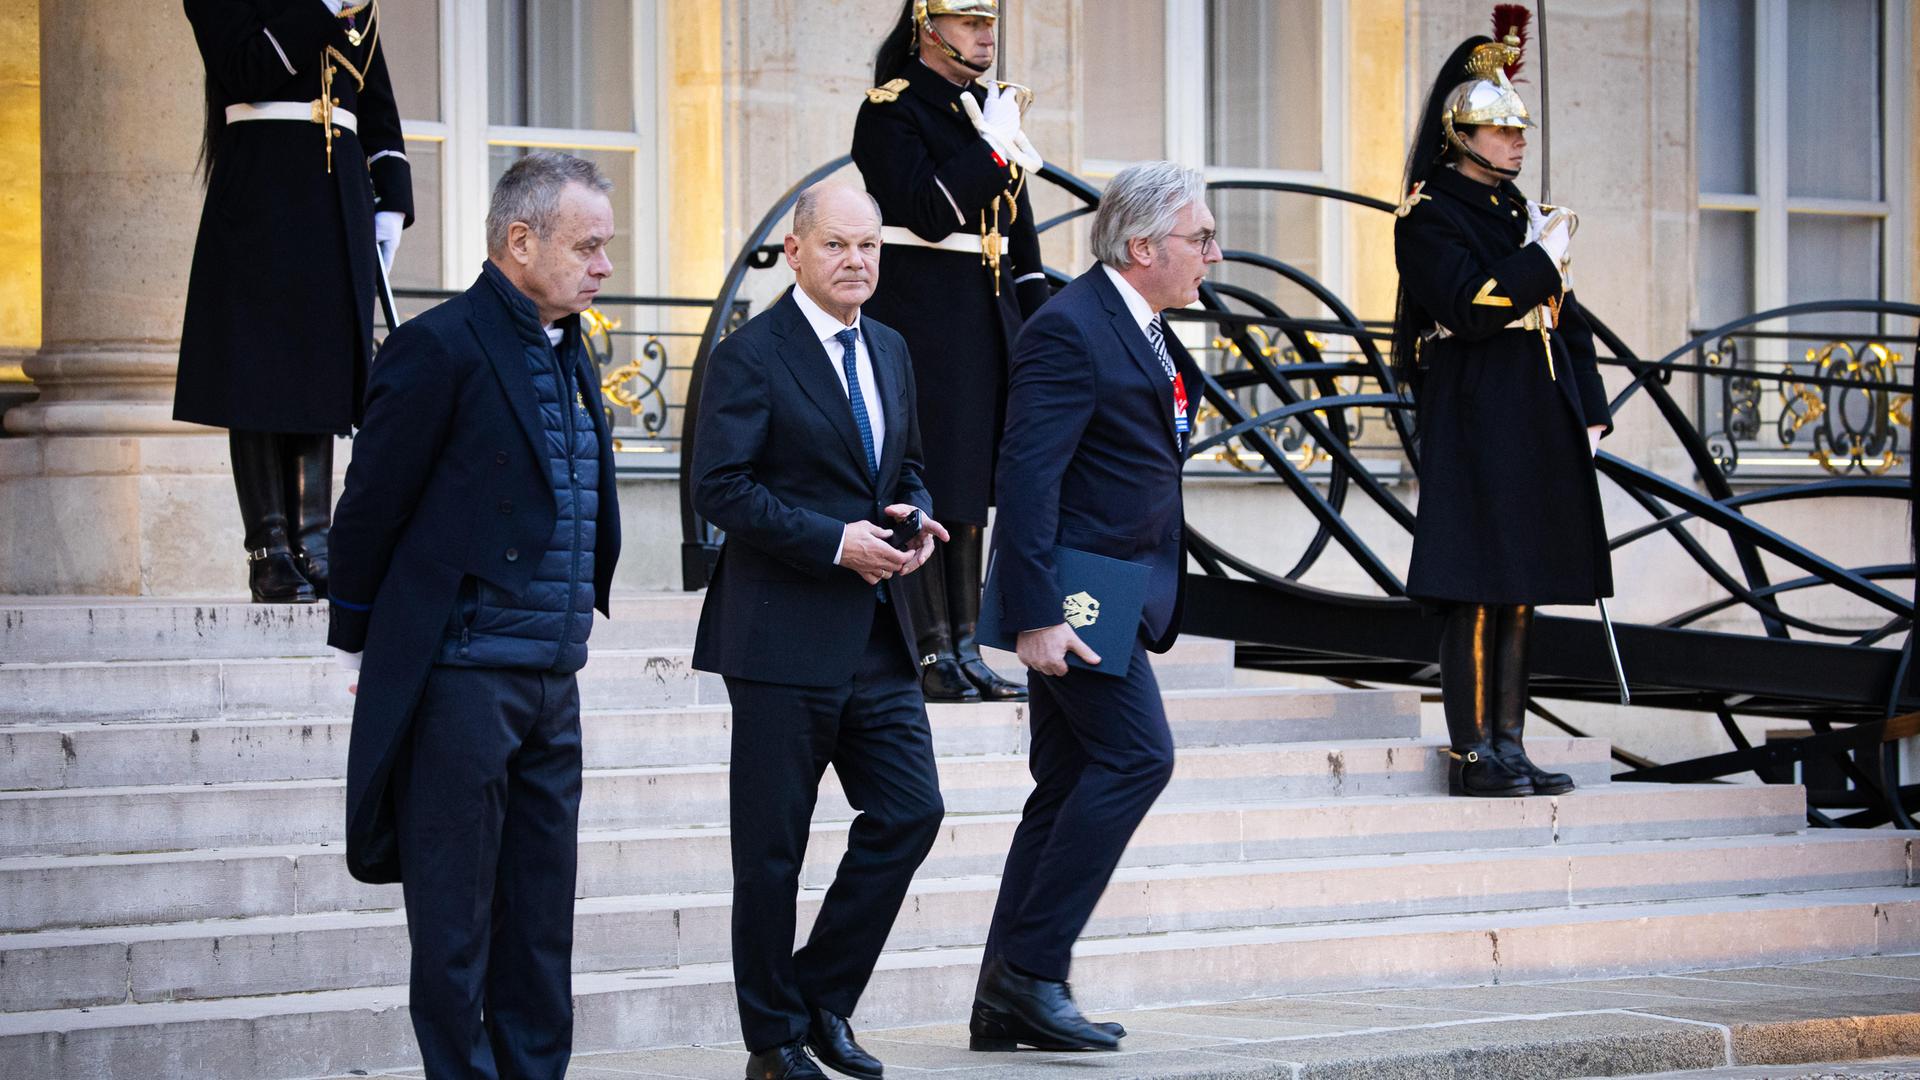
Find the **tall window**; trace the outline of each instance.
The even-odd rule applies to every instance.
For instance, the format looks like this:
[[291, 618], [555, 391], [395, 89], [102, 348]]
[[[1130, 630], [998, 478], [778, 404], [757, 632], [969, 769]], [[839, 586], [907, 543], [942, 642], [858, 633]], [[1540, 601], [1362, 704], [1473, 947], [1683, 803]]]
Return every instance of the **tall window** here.
[[[1696, 135], [1699, 212], [1696, 287], [1699, 325], [1705, 329], [1760, 310], [1820, 299], [1905, 298], [1909, 231], [1904, 170], [1910, 113], [1904, 90], [1906, 4], [1881, 0], [1700, 0]], [[1846, 422], [1865, 431], [1877, 424], [1881, 395], [1819, 395], [1823, 401], [1775, 391], [1776, 383], [1742, 386], [1739, 380], [1706, 379], [1701, 388], [1701, 423], [1710, 435], [1725, 430], [1743, 468], [1811, 468], [1809, 441], [1819, 422]], [[1778, 370], [1784, 362], [1812, 372], [1821, 358], [1832, 341], [1860, 351], [1879, 333], [1897, 332], [1860, 314], [1802, 315], [1733, 342], [1734, 356], [1711, 355], [1708, 360]], [[1900, 347], [1903, 371], [1913, 360], [1911, 347]], [[1885, 459], [1868, 452], [1866, 469]]]
[[414, 182], [417, 221], [405, 238], [393, 277], [402, 286], [462, 287], [471, 280], [485, 254], [482, 224], [492, 184], [513, 161], [535, 148], [560, 149], [594, 161], [616, 183], [612, 199], [620, 240], [615, 254], [622, 292], [651, 292], [658, 265], [641, 263], [638, 254], [657, 251], [654, 98], [657, 0], [486, 0], [484, 21], [472, 0], [389, 0], [380, 8], [386, 24], [382, 38], [405, 126]]
[[[1700, 320], [1708, 326], [1760, 309], [1803, 301], [1897, 295], [1904, 282], [1903, 260], [1894, 243], [1900, 230], [1897, 175], [1907, 127], [1897, 74], [1890, 79], [1887, 42], [1905, 40], [1897, 31], [1903, 5], [1873, 0], [1701, 0], [1699, 20], [1697, 151], [1700, 208], [1699, 273]], [[1795, 322], [1795, 329], [1825, 329], [1818, 317]]]
[[[1103, 0], [1085, 5], [1076, 52], [1082, 59], [1084, 170], [1095, 179], [1109, 176], [1132, 161], [1164, 157], [1203, 168], [1210, 180], [1276, 180], [1340, 187], [1340, 117], [1344, 110], [1343, 63], [1344, 5], [1330, 0]], [[1343, 292], [1338, 204], [1299, 195], [1227, 190], [1211, 198], [1223, 245], [1278, 257]], [[1226, 267], [1215, 278], [1258, 288], [1297, 315], [1318, 315], [1318, 305], [1267, 273]], [[1142, 42], [1161, 42], [1164, 48], [1142, 50]]]

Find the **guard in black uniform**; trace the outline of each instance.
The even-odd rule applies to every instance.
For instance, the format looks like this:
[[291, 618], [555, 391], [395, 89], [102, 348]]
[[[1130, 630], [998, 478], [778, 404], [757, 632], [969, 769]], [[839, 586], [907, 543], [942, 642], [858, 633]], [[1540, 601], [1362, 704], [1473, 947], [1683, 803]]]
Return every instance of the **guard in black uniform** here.
[[923, 691], [929, 700], [1025, 699], [1026, 687], [1000, 678], [981, 659], [975, 639], [982, 575], [982, 542], [1005, 411], [1007, 359], [1021, 323], [1050, 296], [1026, 188], [1029, 173], [1044, 164], [1020, 130], [1021, 112], [1031, 93], [1010, 84], [983, 85], [974, 80], [992, 68], [997, 0], [910, 0], [876, 57], [875, 82], [857, 116], [851, 154], [882, 210], [885, 270], [865, 311], [906, 338], [915, 370], [925, 455], [925, 482], [953, 537], [920, 572], [907, 579]]
[[359, 423], [371, 349], [378, 257], [390, 261], [414, 208], [401, 125], [380, 42], [379, 0], [184, 0], [206, 70], [206, 127], [203, 149], [207, 194], [191, 269], [175, 391], [174, 418], [229, 429], [232, 465], [244, 527], [252, 595], [255, 602], [310, 602], [326, 596], [333, 440]]
[[1567, 248], [1578, 220], [1569, 210], [1532, 203], [1514, 186], [1531, 121], [1506, 72], [1521, 59], [1517, 34], [1505, 33], [1501, 42], [1477, 36], [1457, 48], [1436, 80], [1409, 158], [1406, 193], [1394, 232], [1400, 277], [1394, 348], [1396, 365], [1416, 396], [1421, 491], [1407, 591], [1445, 613], [1440, 655], [1442, 694], [1451, 743], [1450, 792], [1459, 796], [1558, 794], [1574, 787], [1566, 774], [1545, 772], [1529, 760], [1522, 744], [1532, 612], [1538, 604], [1590, 604], [1613, 592], [1607, 541], [1592, 454], [1612, 423], [1588, 324], [1570, 289]]

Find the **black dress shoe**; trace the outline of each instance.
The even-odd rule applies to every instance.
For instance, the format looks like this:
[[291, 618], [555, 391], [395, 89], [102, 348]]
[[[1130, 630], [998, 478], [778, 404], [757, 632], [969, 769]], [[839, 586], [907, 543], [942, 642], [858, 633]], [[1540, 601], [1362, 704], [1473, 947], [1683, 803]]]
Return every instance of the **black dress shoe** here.
[[1088, 1022], [1073, 1002], [1065, 982], [1032, 977], [1013, 970], [1002, 960], [997, 958], [988, 965], [976, 998], [989, 1009], [1007, 1014], [1027, 1030], [1023, 1032], [1045, 1041], [1050, 1048], [1069, 1050], [1091, 1049], [1108, 1050], [1118, 1049], [1119, 1037]]
[[1024, 701], [1028, 699], [1028, 687], [1004, 678], [994, 671], [978, 656], [971, 659], [963, 659], [960, 666], [964, 675], [979, 690], [982, 700], [1001, 701]]
[[864, 1080], [882, 1080], [884, 1067], [882, 1063], [858, 1044], [848, 1021], [829, 1010], [812, 1008], [809, 1029], [805, 1039], [806, 1045], [819, 1061], [835, 1071]]
[[[1013, 1052], [1023, 1046], [1042, 1051], [1071, 1051], [1085, 1048], [1076, 1046], [1057, 1044], [1033, 1031], [1012, 1015], [975, 1002], [970, 1022], [969, 1050], [985, 1052]], [[1127, 1033], [1121, 1023], [1097, 1022], [1092, 1026], [1118, 1039], [1124, 1038]]]
[[924, 698], [929, 701], [958, 702], [971, 702], [981, 700], [980, 692], [962, 670], [957, 660], [946, 657], [922, 668], [921, 680]]
[[751, 1054], [746, 1069], [745, 1080], [827, 1080], [826, 1076], [808, 1055], [801, 1041], [794, 1041], [771, 1049]]

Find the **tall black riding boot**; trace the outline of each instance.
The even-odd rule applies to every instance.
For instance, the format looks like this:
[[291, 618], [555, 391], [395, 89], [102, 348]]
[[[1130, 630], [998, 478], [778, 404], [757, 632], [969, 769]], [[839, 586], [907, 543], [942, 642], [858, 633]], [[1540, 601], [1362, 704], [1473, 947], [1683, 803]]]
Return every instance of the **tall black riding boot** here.
[[904, 579], [909, 615], [914, 626], [923, 694], [928, 701], [978, 701], [980, 694], [962, 670], [956, 654], [949, 620], [944, 567], [944, 552], [937, 545], [935, 551], [919, 569]]
[[944, 568], [955, 651], [963, 672], [985, 700], [1026, 700], [1028, 690], [1024, 685], [1005, 679], [992, 670], [981, 657], [976, 635], [981, 600], [983, 541], [983, 527], [975, 524], [958, 524], [950, 527], [951, 539], [944, 549]]
[[1531, 605], [1500, 607], [1495, 616], [1494, 677], [1493, 754], [1514, 771], [1529, 778], [1536, 794], [1557, 795], [1572, 790], [1576, 785], [1568, 774], [1544, 771], [1528, 758], [1522, 742], [1527, 702], [1530, 667], [1529, 655], [1533, 613]]
[[331, 509], [331, 487], [334, 441], [331, 434], [296, 434], [281, 436], [282, 464], [286, 477], [286, 505], [291, 513], [291, 546], [296, 565], [311, 584], [317, 598], [326, 599], [329, 573], [328, 543]]
[[1530, 779], [1509, 767], [1492, 752], [1493, 672], [1494, 627], [1492, 609], [1485, 605], [1457, 604], [1447, 612], [1440, 643], [1440, 673], [1443, 705], [1451, 744], [1449, 754], [1449, 793], [1456, 796], [1509, 797], [1534, 794]]
[[278, 434], [230, 430], [230, 455], [245, 535], [244, 541], [249, 562], [249, 584], [254, 603], [313, 603], [316, 597], [312, 585], [298, 569], [290, 549], [285, 501], [285, 487]]

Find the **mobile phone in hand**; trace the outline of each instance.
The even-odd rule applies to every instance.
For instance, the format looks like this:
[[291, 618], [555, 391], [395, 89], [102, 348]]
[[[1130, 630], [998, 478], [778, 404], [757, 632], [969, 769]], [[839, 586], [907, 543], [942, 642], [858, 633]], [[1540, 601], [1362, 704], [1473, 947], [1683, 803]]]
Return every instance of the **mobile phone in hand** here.
[[892, 533], [887, 542], [897, 550], [906, 550], [917, 536], [921, 528], [921, 512], [916, 508], [903, 518], [896, 519], [892, 525]]

